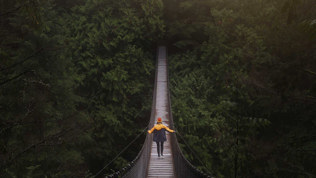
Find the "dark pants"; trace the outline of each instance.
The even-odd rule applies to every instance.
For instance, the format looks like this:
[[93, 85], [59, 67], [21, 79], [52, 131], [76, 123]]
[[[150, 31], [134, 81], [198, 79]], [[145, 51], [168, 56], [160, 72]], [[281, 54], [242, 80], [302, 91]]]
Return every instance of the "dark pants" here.
[[[163, 157], [163, 146], [164, 142], [156, 142], [157, 146], [157, 149], [158, 157], [160, 157], [160, 152]], [[161, 153], [160, 151], [161, 148]]]

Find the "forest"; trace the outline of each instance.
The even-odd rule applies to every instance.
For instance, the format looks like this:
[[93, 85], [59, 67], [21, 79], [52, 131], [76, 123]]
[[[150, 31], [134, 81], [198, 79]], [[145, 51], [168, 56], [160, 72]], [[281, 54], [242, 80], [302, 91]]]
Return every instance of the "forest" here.
[[[0, 177], [93, 177], [118, 154], [132, 140], [146, 128], [150, 115], [155, 73], [156, 47], [162, 44], [168, 46], [169, 75], [173, 117], [177, 132], [181, 133], [195, 154], [179, 139], [183, 153], [194, 166], [217, 177], [238, 177], [242, 178], [263, 177], [316, 177], [316, 0], [91, 0], [0, 0]], [[102, 172], [103, 176], [119, 170], [136, 157], [144, 142], [145, 134], [143, 135]]]

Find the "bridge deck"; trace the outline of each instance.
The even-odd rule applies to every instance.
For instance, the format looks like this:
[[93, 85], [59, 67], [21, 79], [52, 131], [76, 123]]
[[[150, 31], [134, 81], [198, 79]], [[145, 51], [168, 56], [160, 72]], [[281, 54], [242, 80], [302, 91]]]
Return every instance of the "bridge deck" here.
[[[166, 51], [166, 47], [159, 47], [158, 50], [158, 66], [157, 64], [158, 69], [157, 78], [156, 107], [155, 118], [161, 117], [164, 124], [169, 127], [169, 122], [168, 107], [169, 109], [168, 97], [167, 74], [167, 66]], [[151, 150], [148, 173], [148, 178], [158, 178], [163, 177], [161, 178], [175, 177], [174, 172], [173, 159], [169, 141], [170, 141], [170, 136], [167, 131], [167, 140], [164, 144], [164, 158], [158, 158], [157, 151], [157, 146], [155, 142], [153, 142]]]

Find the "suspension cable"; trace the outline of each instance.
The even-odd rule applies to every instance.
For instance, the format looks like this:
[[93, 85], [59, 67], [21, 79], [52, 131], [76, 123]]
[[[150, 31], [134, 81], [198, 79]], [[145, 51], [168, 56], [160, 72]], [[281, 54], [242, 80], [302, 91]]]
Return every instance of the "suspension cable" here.
[[122, 151], [118, 154], [107, 164], [96, 174], [93, 176], [93, 178], [96, 177], [106, 168], [120, 156], [129, 146], [133, 143], [146, 131], [147, 131], [147, 127], [145, 127], [142, 132], [135, 137]]
[[201, 161], [201, 160], [197, 154], [195, 152], [189, 145], [185, 140], [182, 135], [178, 132], [178, 129], [175, 133], [182, 139], [185, 144], [194, 155], [198, 160], [206, 169], [209, 174], [212, 174], [209, 172], [211, 172], [205, 164], [205, 163]]

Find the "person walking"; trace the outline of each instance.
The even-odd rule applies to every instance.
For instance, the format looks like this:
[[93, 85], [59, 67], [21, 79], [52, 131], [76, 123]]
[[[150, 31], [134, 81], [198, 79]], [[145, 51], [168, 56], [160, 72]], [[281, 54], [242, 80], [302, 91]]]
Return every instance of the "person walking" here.
[[158, 158], [161, 155], [163, 158], [163, 147], [164, 141], [168, 140], [166, 138], [166, 136], [165, 131], [167, 130], [169, 132], [175, 132], [174, 130], [170, 129], [162, 123], [162, 119], [159, 117], [158, 116], [157, 123], [151, 130], [148, 130], [149, 135], [150, 134], [153, 132], [154, 132], [153, 141], [155, 141], [157, 145]]

